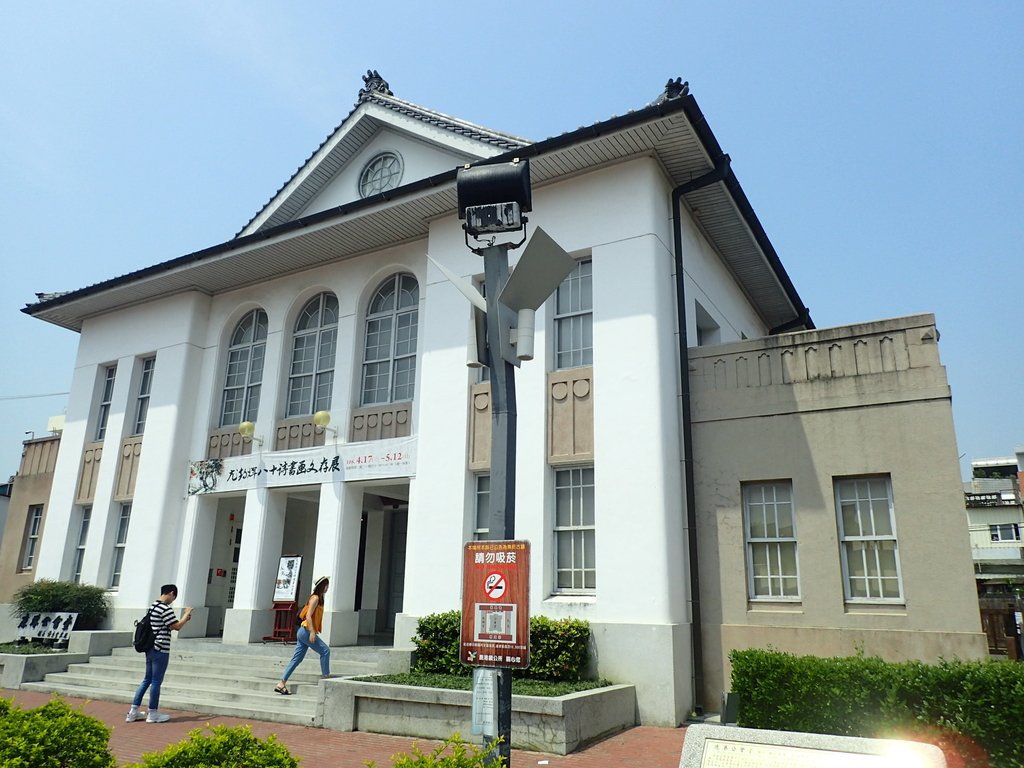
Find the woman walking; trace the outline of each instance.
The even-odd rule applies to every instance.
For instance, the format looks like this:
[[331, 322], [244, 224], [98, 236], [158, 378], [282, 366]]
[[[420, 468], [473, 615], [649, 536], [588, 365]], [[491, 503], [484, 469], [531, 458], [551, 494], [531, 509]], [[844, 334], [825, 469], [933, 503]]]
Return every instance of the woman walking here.
[[297, 644], [292, 658], [285, 670], [280, 681], [274, 688], [275, 692], [284, 695], [290, 695], [291, 691], [287, 686], [288, 679], [304, 658], [308, 649], [312, 648], [320, 655], [321, 678], [329, 677], [330, 670], [330, 650], [326, 643], [319, 637], [322, 627], [324, 604], [324, 596], [329, 586], [329, 577], [323, 576], [316, 580], [313, 591], [299, 615], [303, 620], [297, 631]]

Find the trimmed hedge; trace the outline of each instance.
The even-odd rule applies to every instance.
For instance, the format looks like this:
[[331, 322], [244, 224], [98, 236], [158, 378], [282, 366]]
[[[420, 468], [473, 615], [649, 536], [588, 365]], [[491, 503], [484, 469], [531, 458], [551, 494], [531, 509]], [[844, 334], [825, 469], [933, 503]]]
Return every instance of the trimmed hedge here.
[[116, 768], [117, 763], [108, 746], [111, 730], [101, 721], [72, 708], [57, 698], [38, 708], [25, 711], [15, 706], [12, 699], [0, 699], [0, 764], [6, 768], [62, 768], [69, 765], [78, 768]]
[[[576, 682], [584, 679], [588, 665], [590, 632], [589, 623], [584, 620], [566, 618], [557, 620], [535, 615], [530, 620], [530, 667], [526, 673], [531, 679]], [[411, 639], [416, 647], [415, 661], [412, 668], [413, 672], [429, 674], [471, 675], [471, 668], [460, 662], [461, 611], [453, 610], [422, 617], [417, 624], [417, 635]]]
[[[473, 744], [463, 741], [459, 733], [454, 733], [428, 754], [424, 752], [414, 743], [409, 752], [396, 754], [391, 757], [392, 768], [503, 768], [506, 764], [506, 759], [497, 752], [496, 748], [501, 740], [497, 738], [482, 749]], [[373, 761], [365, 761], [366, 768], [378, 768]]]
[[99, 629], [109, 613], [110, 605], [106, 590], [101, 587], [71, 582], [40, 579], [19, 589], [14, 593], [12, 615], [40, 612], [74, 612], [78, 614], [74, 630]]
[[189, 768], [223, 766], [259, 766], [263, 768], [298, 768], [299, 762], [273, 734], [262, 740], [253, 735], [249, 726], [230, 727], [220, 725], [212, 727], [210, 734], [204, 734], [200, 728], [189, 732], [188, 739], [169, 746], [161, 752], [145, 753], [141, 763], [132, 765], [127, 768]]
[[461, 664], [459, 655], [461, 626], [461, 611], [454, 610], [445, 612], [427, 615], [420, 618], [417, 623], [417, 634], [412, 640], [416, 647], [415, 662], [411, 671], [423, 673], [446, 674], [463, 676], [470, 674], [469, 668]]
[[916, 661], [894, 663], [871, 657], [823, 658], [793, 655], [772, 650], [733, 650], [729, 655], [732, 666], [732, 691], [739, 696], [738, 724], [747, 727], [879, 738], [913, 738], [935, 742], [958, 753], [965, 766], [1006, 768], [1024, 766], [1024, 738], [1020, 737], [1024, 714], [1024, 664], [1001, 661], [944, 661], [931, 665]]

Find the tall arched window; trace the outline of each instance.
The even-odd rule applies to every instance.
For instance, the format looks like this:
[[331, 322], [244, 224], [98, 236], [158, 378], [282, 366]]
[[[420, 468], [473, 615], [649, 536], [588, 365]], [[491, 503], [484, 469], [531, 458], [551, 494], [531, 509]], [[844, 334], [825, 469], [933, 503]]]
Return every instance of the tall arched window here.
[[268, 325], [266, 313], [259, 308], [249, 312], [242, 318], [233, 331], [229, 345], [219, 426], [224, 427], [237, 425], [245, 421], [256, 421], [258, 411]]
[[338, 313], [338, 300], [332, 293], [322, 293], [308, 302], [299, 314], [295, 327], [289, 381], [286, 417], [310, 415], [320, 410], [330, 410], [337, 337]]
[[361, 396], [361, 405], [372, 405], [413, 399], [415, 375], [418, 320], [418, 283], [411, 274], [396, 274], [381, 284], [370, 301], [366, 317]]

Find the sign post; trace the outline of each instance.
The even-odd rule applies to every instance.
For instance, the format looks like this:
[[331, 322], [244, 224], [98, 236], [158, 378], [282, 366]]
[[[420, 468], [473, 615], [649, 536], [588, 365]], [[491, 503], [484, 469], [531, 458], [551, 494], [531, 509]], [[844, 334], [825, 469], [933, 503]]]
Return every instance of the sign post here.
[[[538, 228], [510, 275], [508, 252], [526, 243], [526, 213], [533, 209], [528, 159], [515, 158], [511, 162], [468, 164], [458, 170], [456, 180], [458, 209], [468, 247], [484, 259], [484, 294], [446, 270], [441, 270], [474, 305], [474, 328], [483, 312], [484, 358], [476, 361], [489, 367], [491, 389], [490, 520], [486, 537], [488, 544], [509, 544], [515, 537], [516, 396], [514, 372], [523, 360], [533, 360], [535, 312], [575, 267], [574, 259]], [[500, 644], [487, 650], [467, 648], [466, 652], [476, 654], [470, 664], [479, 665], [484, 656], [521, 661], [508, 663], [488, 662], [485, 666], [497, 667], [498, 735], [502, 740], [496, 752], [509, 766], [511, 751], [511, 668], [528, 666], [528, 595], [525, 589], [519, 592], [502, 569], [485, 574], [474, 573], [473, 593], [479, 598], [468, 611], [464, 589], [463, 624], [487, 630], [466, 642]], [[498, 234], [521, 238], [517, 241], [495, 242]], [[482, 351], [475, 341], [474, 358]], [[525, 630], [520, 629], [519, 621], [525, 621]]]
[[506, 739], [497, 752], [506, 756], [511, 726], [511, 669], [526, 669], [529, 665], [530, 638], [529, 623], [529, 596], [530, 548], [528, 540], [482, 540], [464, 544], [460, 654], [461, 663], [474, 667], [473, 703], [473, 733], [483, 734], [485, 746], [500, 735]]

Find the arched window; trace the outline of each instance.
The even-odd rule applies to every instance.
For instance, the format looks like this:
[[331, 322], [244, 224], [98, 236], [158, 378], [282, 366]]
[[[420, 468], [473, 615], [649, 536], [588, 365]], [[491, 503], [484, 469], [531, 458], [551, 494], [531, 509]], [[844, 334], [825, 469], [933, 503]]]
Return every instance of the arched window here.
[[263, 310], [257, 309], [249, 312], [242, 318], [233, 331], [229, 345], [219, 426], [235, 426], [245, 421], [255, 421], [258, 412], [267, 334], [267, 315]]
[[330, 410], [337, 337], [338, 313], [338, 300], [332, 293], [322, 293], [308, 302], [299, 314], [295, 327], [289, 381], [286, 417], [310, 415], [320, 410]]
[[372, 405], [413, 399], [415, 375], [418, 320], [418, 283], [411, 274], [396, 274], [382, 283], [373, 296], [368, 307], [365, 330], [361, 398], [361, 405]]

